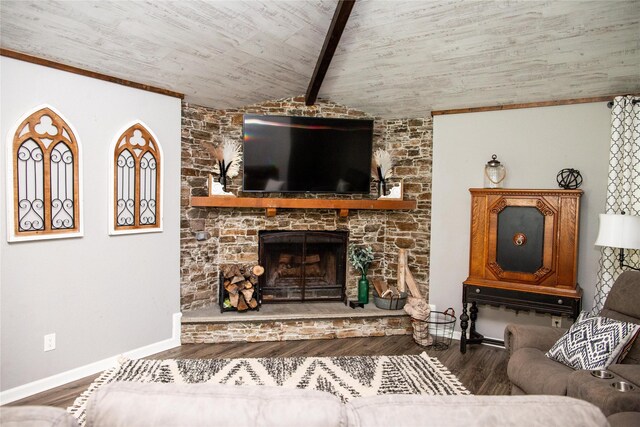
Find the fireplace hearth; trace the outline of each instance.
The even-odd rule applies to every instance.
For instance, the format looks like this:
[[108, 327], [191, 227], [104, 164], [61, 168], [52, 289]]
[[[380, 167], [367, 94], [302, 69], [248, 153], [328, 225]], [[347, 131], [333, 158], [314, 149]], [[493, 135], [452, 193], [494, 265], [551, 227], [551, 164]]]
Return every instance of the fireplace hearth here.
[[265, 272], [260, 278], [260, 303], [346, 301], [345, 279], [346, 275], [346, 248], [348, 240], [348, 231], [259, 231], [259, 263], [265, 268]]

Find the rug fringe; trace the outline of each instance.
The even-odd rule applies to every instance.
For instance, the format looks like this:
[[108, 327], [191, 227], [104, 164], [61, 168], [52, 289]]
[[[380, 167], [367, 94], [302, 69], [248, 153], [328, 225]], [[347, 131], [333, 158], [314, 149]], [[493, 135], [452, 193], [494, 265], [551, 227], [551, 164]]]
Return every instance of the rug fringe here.
[[440, 370], [446, 380], [447, 379], [451, 386], [457, 389], [461, 394], [466, 395], [470, 395], [472, 394], [462, 383], [455, 374], [454, 374], [435, 357], [431, 357], [425, 352], [421, 352], [420, 356], [427, 359], [435, 365]]
[[122, 354], [118, 356], [117, 361], [119, 365], [123, 365], [128, 362], [132, 360], [133, 359], [128, 358]]
[[106, 383], [110, 382], [115, 375], [124, 363], [120, 363], [119, 365], [111, 368], [100, 374], [80, 396], [75, 399], [73, 404], [66, 409], [66, 411], [76, 418], [81, 426], [85, 424], [85, 412], [87, 401], [93, 392]]

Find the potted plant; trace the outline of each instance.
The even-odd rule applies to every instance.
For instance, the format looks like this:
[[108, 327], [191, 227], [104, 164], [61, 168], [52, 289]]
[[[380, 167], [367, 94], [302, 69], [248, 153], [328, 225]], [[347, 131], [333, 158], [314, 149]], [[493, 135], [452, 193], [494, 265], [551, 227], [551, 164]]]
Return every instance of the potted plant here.
[[358, 302], [366, 304], [368, 303], [369, 293], [369, 282], [366, 276], [368, 270], [374, 258], [371, 246], [359, 246], [351, 244], [348, 249], [348, 258], [353, 267], [357, 269], [361, 274], [358, 284]]

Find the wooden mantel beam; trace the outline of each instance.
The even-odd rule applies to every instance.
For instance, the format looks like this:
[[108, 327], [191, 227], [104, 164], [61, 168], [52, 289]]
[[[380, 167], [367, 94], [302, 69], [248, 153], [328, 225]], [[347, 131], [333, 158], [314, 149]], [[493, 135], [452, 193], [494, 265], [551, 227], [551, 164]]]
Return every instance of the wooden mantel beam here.
[[338, 4], [333, 17], [320, 54], [305, 96], [305, 104], [309, 106], [314, 104], [316, 100], [321, 86], [349, 17], [356, 0], [340, 0]]
[[264, 208], [267, 217], [275, 217], [279, 209], [333, 209], [337, 210], [340, 217], [345, 219], [349, 214], [350, 210], [415, 210], [418, 203], [414, 200], [392, 199], [306, 199], [261, 197], [257, 198], [225, 196], [214, 196], [202, 197], [196, 196], [191, 198], [191, 206], [196, 207], [241, 208]]

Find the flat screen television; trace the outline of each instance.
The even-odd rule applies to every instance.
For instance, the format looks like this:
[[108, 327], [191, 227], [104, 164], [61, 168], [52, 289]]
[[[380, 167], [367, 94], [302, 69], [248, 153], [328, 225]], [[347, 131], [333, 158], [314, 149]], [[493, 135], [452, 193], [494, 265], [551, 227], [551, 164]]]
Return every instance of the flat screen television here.
[[362, 194], [369, 194], [372, 154], [373, 120], [343, 119], [261, 115], [245, 114], [243, 122], [243, 192], [315, 193]]

